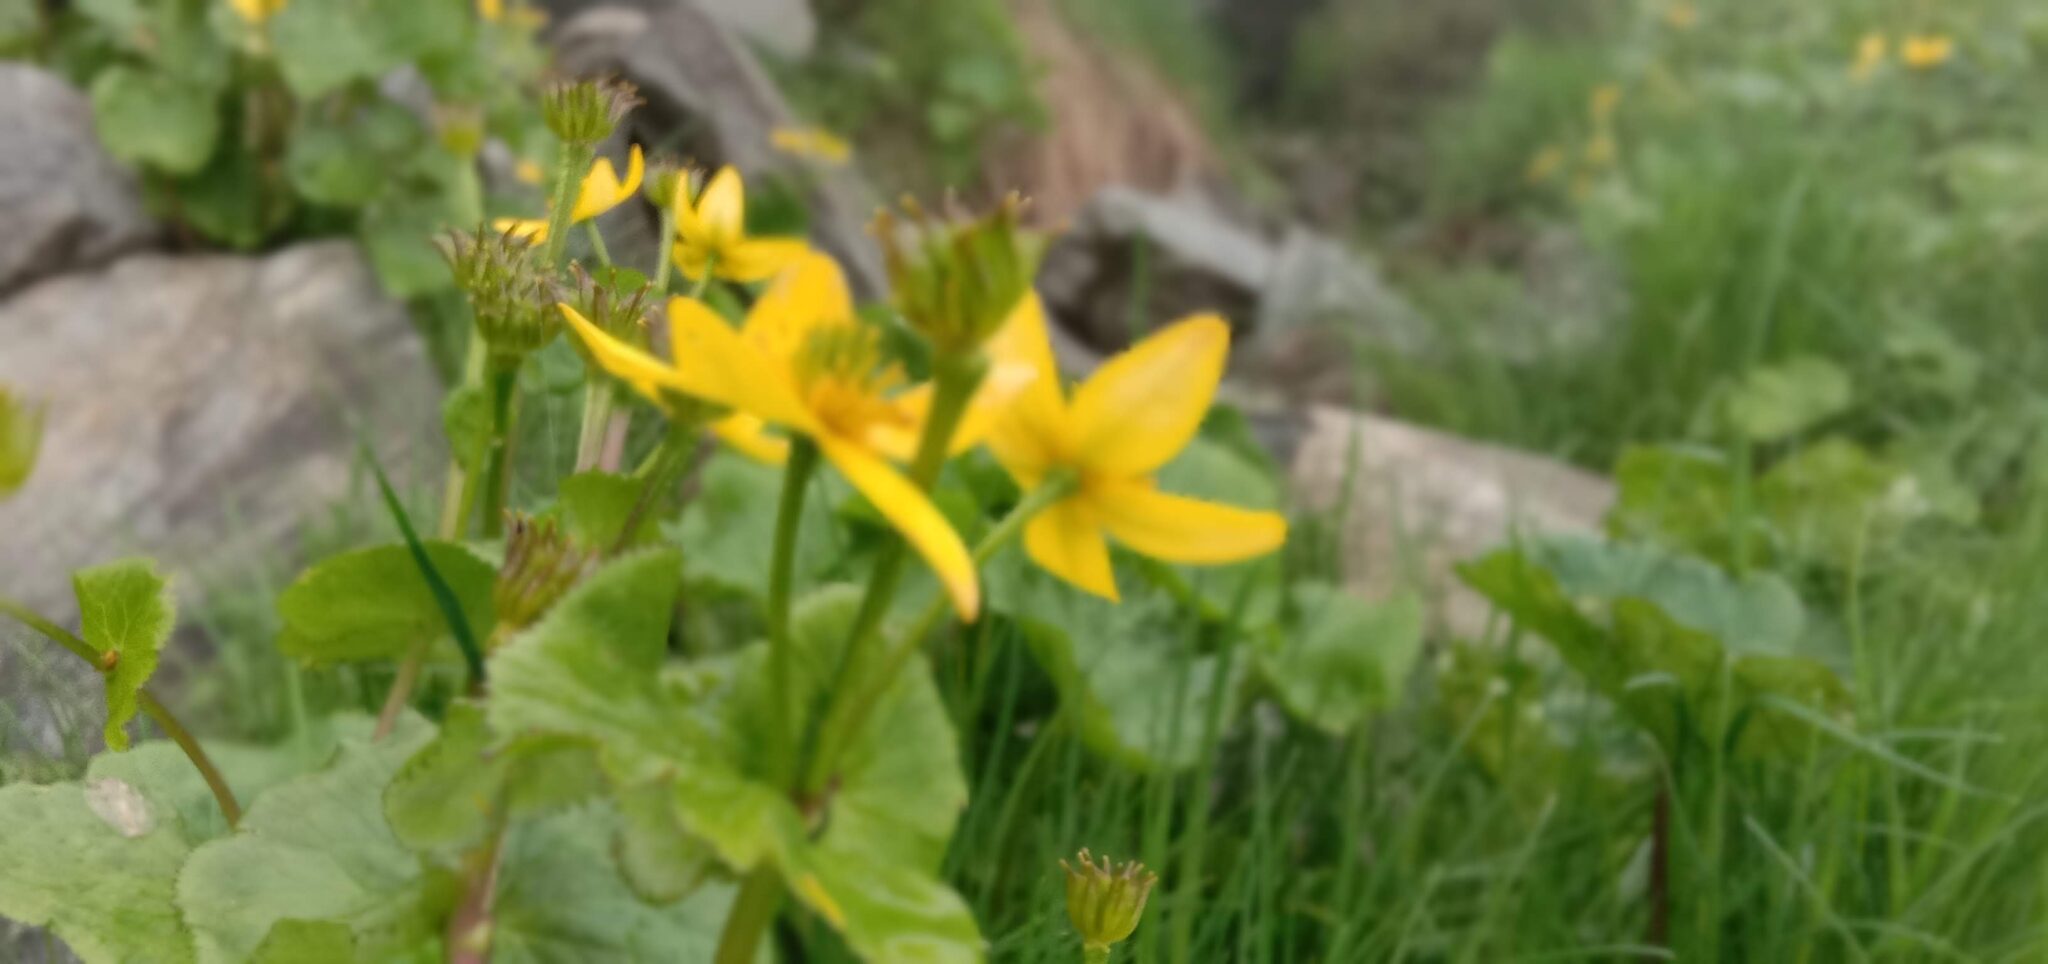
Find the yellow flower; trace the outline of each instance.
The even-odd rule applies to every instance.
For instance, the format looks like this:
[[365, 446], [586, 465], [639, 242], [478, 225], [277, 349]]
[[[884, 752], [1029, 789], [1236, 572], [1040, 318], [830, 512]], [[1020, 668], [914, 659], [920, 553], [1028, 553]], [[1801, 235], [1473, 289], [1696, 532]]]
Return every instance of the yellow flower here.
[[[668, 308], [674, 359], [667, 364], [609, 335], [565, 305], [560, 307], [598, 365], [656, 403], [673, 406], [672, 395], [690, 396], [728, 408], [736, 414], [712, 426], [721, 437], [744, 450], [771, 456], [782, 441], [762, 434], [768, 424], [807, 437], [932, 566], [962, 619], [972, 620], [979, 610], [979, 589], [972, 561], [956, 532], [925, 495], [889, 462], [907, 456], [921, 429], [929, 391], [900, 392], [902, 372], [882, 360], [879, 331], [857, 318], [839, 265], [821, 254], [805, 253], [756, 302], [738, 331], [703, 303], [687, 298], [671, 299]], [[969, 446], [989, 417], [973, 410], [994, 408], [1005, 384], [990, 384], [977, 397], [952, 445], [956, 452]]]
[[505, 5], [503, 0], [476, 0], [475, 6], [480, 18], [488, 22], [496, 22], [502, 19]]
[[1679, 0], [1666, 6], [1664, 10], [1664, 19], [1669, 26], [1681, 30], [1689, 30], [1698, 25], [1700, 15], [1697, 7], [1686, 0]]
[[1554, 177], [1562, 168], [1565, 161], [1565, 154], [1560, 146], [1553, 144], [1544, 147], [1531, 157], [1525, 172], [1525, 179], [1532, 184], [1544, 183]]
[[[598, 158], [582, 181], [576, 202], [571, 212], [571, 224], [586, 221], [610, 210], [634, 195], [638, 190], [644, 174], [644, 159], [640, 146], [634, 145], [630, 150], [626, 177], [622, 182], [609, 158]], [[509, 232], [534, 244], [546, 243], [549, 227], [547, 219], [523, 219], [501, 218], [492, 223], [499, 232]]]
[[253, 24], [260, 24], [282, 11], [288, 0], [229, 0], [230, 7], [246, 21]]
[[1954, 45], [1952, 39], [1943, 35], [1909, 35], [1901, 39], [1899, 55], [1902, 63], [1909, 68], [1916, 70], [1928, 70], [1940, 66], [1952, 58]]
[[1583, 151], [1583, 158], [1586, 164], [1595, 168], [1607, 167], [1613, 164], [1619, 151], [1612, 135], [1603, 131], [1594, 135], [1586, 144]]
[[1866, 33], [1859, 41], [1854, 60], [1850, 69], [1852, 77], [1858, 80], [1868, 79], [1883, 63], [1888, 53], [1888, 42], [1883, 34], [1876, 32]]
[[530, 185], [539, 185], [545, 177], [544, 169], [537, 163], [529, 159], [521, 158], [516, 162], [513, 172], [515, 178], [522, 183]]
[[717, 276], [740, 283], [765, 280], [800, 259], [809, 248], [803, 240], [794, 238], [748, 238], [745, 233], [745, 202], [743, 181], [737, 170], [728, 166], [717, 172], [693, 201], [686, 190], [678, 190], [674, 207], [677, 240], [673, 247], [673, 260], [682, 274], [693, 279], [703, 277], [708, 263]]
[[1589, 115], [1596, 126], [1605, 126], [1610, 122], [1623, 97], [1623, 91], [1619, 84], [1610, 83], [1596, 86], [1589, 97]]
[[846, 164], [851, 156], [851, 146], [842, 138], [819, 127], [778, 127], [771, 132], [770, 141], [772, 146], [785, 154], [837, 166]]
[[991, 430], [988, 445], [1021, 487], [1035, 489], [1057, 470], [1074, 474], [1076, 489], [1035, 516], [1025, 530], [1026, 551], [1036, 563], [1081, 589], [1112, 600], [1118, 598], [1105, 535], [1146, 556], [1177, 563], [1218, 564], [1251, 558], [1275, 550], [1285, 540], [1287, 521], [1276, 513], [1243, 509], [1157, 491], [1151, 476], [1192, 440], [1209, 406], [1223, 371], [1229, 340], [1229, 327], [1215, 315], [1196, 316], [1172, 324], [1107, 362], [1067, 399], [1059, 386], [1040, 302], [1032, 294], [988, 348], [993, 358], [1023, 362], [1035, 372]]

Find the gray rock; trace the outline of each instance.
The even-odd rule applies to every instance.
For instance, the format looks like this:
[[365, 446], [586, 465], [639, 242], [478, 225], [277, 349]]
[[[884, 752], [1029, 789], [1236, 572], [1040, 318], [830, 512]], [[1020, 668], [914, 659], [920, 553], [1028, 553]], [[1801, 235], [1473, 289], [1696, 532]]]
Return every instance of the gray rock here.
[[[100, 270], [52, 279], [23, 290], [0, 306], [0, 382], [48, 406], [41, 460], [25, 486], [0, 506], [0, 588], [62, 623], [76, 618], [67, 575], [72, 569], [137, 553], [155, 556], [174, 574], [183, 599], [195, 600], [206, 586], [295, 562], [294, 546], [312, 516], [360, 485], [353, 424], [359, 423], [397, 479], [409, 479], [408, 465], [430, 471], [438, 434], [438, 389], [404, 306], [384, 296], [354, 244], [338, 241], [302, 245], [262, 257], [136, 255]], [[66, 658], [38, 660], [12, 623], [0, 627], [0, 700], [32, 739], [47, 748], [58, 718], [34, 677], [38, 661], [57, 677], [74, 676], [96, 691], [85, 668]]]
[[807, 55], [815, 45], [818, 29], [817, 20], [807, 0], [696, 0], [706, 13], [740, 37], [778, 56], [795, 59]]
[[629, 136], [654, 151], [676, 155], [706, 166], [732, 164], [749, 178], [750, 191], [768, 180], [780, 180], [805, 194], [813, 242], [842, 261], [858, 294], [873, 297], [887, 288], [880, 257], [865, 229], [877, 205], [868, 188], [849, 172], [817, 166], [775, 151], [769, 138], [775, 129], [797, 124], [794, 113], [754, 56], [713, 17], [689, 0], [661, 0], [633, 6], [596, 6], [564, 22], [553, 38], [563, 70], [581, 76], [617, 75], [637, 85], [645, 102], [629, 117]]
[[1295, 430], [1289, 473], [1298, 506], [1318, 510], [1346, 509], [1339, 521], [1347, 587], [1373, 599], [1407, 586], [1423, 590], [1436, 629], [1460, 636], [1479, 637], [1492, 611], [1486, 601], [1460, 583], [1451, 567], [1501, 545], [1519, 533], [1596, 533], [1616, 494], [1605, 478], [1539, 456], [1465, 439], [1367, 414], [1318, 405]]
[[150, 242], [157, 230], [144, 210], [135, 181], [102, 148], [94, 129], [92, 109], [86, 97], [57, 75], [20, 63], [0, 63], [0, 227], [0, 294], [50, 274], [92, 266]]

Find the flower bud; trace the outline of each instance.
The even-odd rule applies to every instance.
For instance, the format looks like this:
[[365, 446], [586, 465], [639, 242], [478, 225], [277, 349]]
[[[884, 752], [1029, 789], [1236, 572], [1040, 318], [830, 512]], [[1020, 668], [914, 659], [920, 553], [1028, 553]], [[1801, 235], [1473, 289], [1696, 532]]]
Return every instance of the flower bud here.
[[481, 107], [471, 104], [437, 104], [431, 112], [437, 137], [442, 147], [450, 153], [462, 158], [474, 158], [481, 149], [486, 136], [484, 115]]
[[643, 197], [659, 211], [670, 211], [679, 196], [687, 198], [694, 194], [697, 172], [682, 162], [671, 157], [657, 157], [649, 165], [647, 176], [643, 183]]
[[1031, 286], [1043, 245], [1041, 238], [1021, 227], [1020, 218], [1026, 203], [1014, 193], [982, 217], [932, 216], [910, 199], [903, 201], [901, 218], [886, 209], [876, 219], [873, 230], [881, 242], [897, 308], [914, 329], [925, 335], [939, 354], [964, 354], [974, 351], [1003, 324]]
[[528, 627], [538, 620], [600, 560], [600, 553], [576, 546], [553, 520], [538, 520], [520, 513], [509, 514], [504, 560], [493, 587], [493, 601], [500, 624], [514, 631]]
[[533, 247], [510, 233], [494, 233], [480, 227], [476, 233], [452, 232], [441, 246], [458, 286], [468, 295], [479, 333], [497, 361], [516, 363], [518, 359], [545, 346], [559, 332], [560, 322]]
[[1135, 931], [1157, 877], [1136, 860], [1117, 865], [1106, 857], [1097, 862], [1092, 858], [1089, 850], [1084, 848], [1077, 855], [1078, 869], [1063, 860], [1059, 863], [1066, 874], [1066, 902], [1070, 921], [1080, 936], [1091, 960], [1106, 960], [1109, 947], [1126, 939]]
[[595, 145], [611, 136], [617, 124], [639, 102], [634, 85], [621, 80], [604, 79], [554, 83], [544, 92], [542, 100], [543, 119], [550, 130], [563, 142], [587, 147]]
[[0, 388], [0, 498], [9, 495], [25, 483], [35, 464], [42, 436], [43, 410], [11, 394], [4, 388]]

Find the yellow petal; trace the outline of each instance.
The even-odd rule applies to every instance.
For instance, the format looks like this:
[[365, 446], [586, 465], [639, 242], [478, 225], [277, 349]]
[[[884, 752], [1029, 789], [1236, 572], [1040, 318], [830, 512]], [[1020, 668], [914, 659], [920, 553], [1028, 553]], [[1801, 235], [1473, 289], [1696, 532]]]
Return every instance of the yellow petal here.
[[706, 305], [693, 299], [676, 297], [667, 304], [672, 344], [679, 379], [690, 393], [811, 435], [817, 431], [817, 421], [799, 399], [786, 368], [765, 356]]
[[823, 455], [862, 493], [934, 570], [962, 621], [972, 622], [978, 614], [979, 588], [972, 558], [949, 522], [920, 490], [881, 458], [857, 444], [825, 433], [815, 437]]
[[798, 255], [794, 261], [762, 295], [750, 311], [743, 330], [746, 338], [766, 354], [785, 363], [803, 348], [811, 332], [821, 324], [843, 322], [854, 317], [852, 300], [843, 272], [832, 258], [819, 252], [807, 251]]
[[792, 238], [764, 238], [743, 240], [726, 246], [716, 267], [719, 275], [735, 282], [748, 283], [766, 280], [799, 260], [810, 249], [804, 240]]
[[692, 280], [702, 278], [709, 264], [710, 250], [702, 245], [688, 238], [678, 240], [672, 245], [672, 261], [683, 276]]
[[548, 234], [548, 222], [543, 219], [498, 218], [492, 222], [493, 230], [501, 234], [510, 233], [512, 237], [526, 240], [531, 244], [540, 244], [545, 242]]
[[[962, 416], [949, 445], [948, 456], [960, 456], [988, 438], [996, 423], [1007, 415], [1016, 398], [1037, 375], [1028, 365], [998, 363], [985, 377]], [[872, 447], [899, 461], [910, 460], [923, 433], [934, 389], [930, 383], [923, 383], [891, 399], [899, 418], [892, 421], [878, 421], [869, 427], [868, 441]]]
[[1088, 487], [1085, 498], [1108, 533], [1118, 541], [1141, 554], [1163, 561], [1194, 564], [1217, 564], [1235, 562], [1267, 554], [1279, 548], [1286, 541], [1287, 519], [1275, 512], [1246, 509], [1158, 491], [1145, 481], [1098, 481]]
[[767, 465], [780, 466], [786, 462], [789, 450], [788, 440], [767, 434], [765, 422], [755, 416], [744, 413], [736, 413], [711, 423], [710, 431], [732, 448], [749, 458]]
[[990, 412], [986, 441], [995, 457], [1018, 482], [1027, 488], [1037, 485], [1049, 467], [1064, 458], [1067, 409], [1049, 339], [1042, 305], [1036, 293], [1028, 293], [985, 348], [996, 368], [1020, 367], [1033, 374], [998, 412]]
[[644, 175], [644, 159], [640, 146], [634, 145], [629, 152], [628, 171], [625, 181], [621, 183], [609, 158], [598, 158], [581, 184], [577, 202], [572, 211], [572, 222], [580, 223], [600, 215], [628, 199], [637, 191]]
[[1106, 541], [1086, 502], [1076, 498], [1067, 498], [1045, 509], [1027, 523], [1024, 536], [1027, 554], [1033, 561], [1059, 578], [1085, 591], [1113, 601], [1119, 599]]
[[607, 333], [566, 304], [557, 304], [573, 332], [599, 367], [643, 396], [664, 407], [668, 404], [662, 389], [696, 395], [682, 380], [676, 370], [654, 356]]
[[1081, 386], [1074, 397], [1068, 424], [1074, 459], [1089, 472], [1113, 476], [1141, 476], [1156, 470], [1180, 451], [1198, 430], [1222, 375], [1229, 342], [1229, 328], [1218, 315], [1202, 315], [1176, 322], [1108, 361]]
[[735, 168], [728, 166], [719, 170], [707, 184], [696, 204], [695, 218], [704, 236], [709, 239], [713, 247], [723, 247], [744, 237], [744, 188], [740, 174]]

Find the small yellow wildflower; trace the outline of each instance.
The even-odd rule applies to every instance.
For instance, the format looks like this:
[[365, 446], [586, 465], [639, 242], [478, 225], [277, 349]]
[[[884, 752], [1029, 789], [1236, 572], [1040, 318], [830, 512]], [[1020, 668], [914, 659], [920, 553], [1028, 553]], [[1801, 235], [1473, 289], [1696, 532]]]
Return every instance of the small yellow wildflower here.
[[1597, 126], [1604, 126], [1609, 124], [1623, 97], [1623, 90], [1619, 84], [1610, 83], [1596, 86], [1589, 97], [1589, 114], [1593, 123]]
[[1177, 563], [1222, 564], [1259, 556], [1277, 549], [1286, 537], [1287, 521], [1277, 513], [1244, 509], [1157, 491], [1152, 476], [1193, 440], [1222, 375], [1229, 342], [1228, 324], [1214, 314], [1190, 317], [1159, 331], [1104, 364], [1067, 399], [1060, 388], [1040, 301], [1029, 294], [1012, 322], [988, 346], [993, 359], [1023, 363], [1036, 372], [989, 434], [989, 446], [1003, 467], [1026, 490], [1035, 489], [1056, 471], [1070, 472], [1079, 479], [1074, 493], [1044, 509], [1025, 528], [1025, 547], [1030, 558], [1056, 576], [1088, 592], [1113, 600], [1118, 597], [1105, 534], [1145, 556]]
[[743, 180], [737, 170], [729, 166], [718, 171], [693, 201], [685, 190], [677, 190], [674, 209], [677, 239], [671, 252], [675, 264], [685, 276], [694, 279], [704, 276], [707, 266], [719, 277], [741, 283], [765, 280], [801, 258], [809, 248], [803, 240], [794, 238], [749, 238], [745, 232], [745, 201]]
[[1865, 33], [1858, 43], [1856, 54], [1850, 69], [1851, 76], [1858, 80], [1865, 80], [1872, 76], [1882, 65], [1888, 55], [1888, 41], [1883, 34], [1876, 32]]
[[[663, 404], [668, 392], [693, 397], [731, 409], [735, 414], [712, 429], [742, 451], [770, 451], [781, 441], [761, 434], [768, 424], [809, 438], [932, 567], [960, 616], [969, 622], [979, 613], [979, 586], [972, 560], [953, 528], [928, 498], [889, 462], [906, 456], [920, 433], [924, 414], [919, 391], [903, 391], [901, 370], [883, 360], [879, 331], [857, 318], [842, 271], [828, 256], [805, 252], [755, 303], [738, 332], [706, 305], [688, 297], [671, 299], [668, 309], [674, 359], [668, 364], [606, 333], [566, 305], [560, 306], [572, 329], [599, 365], [641, 394]], [[974, 413], [998, 408], [1019, 385], [1015, 380], [991, 377], [980, 391], [953, 442], [955, 452], [972, 445], [977, 427], [992, 420]]]
[[[571, 212], [571, 223], [581, 223], [609, 211], [635, 194], [644, 175], [644, 159], [640, 146], [634, 145], [630, 151], [626, 177], [622, 182], [609, 158], [598, 158], [581, 183], [577, 200]], [[502, 218], [493, 222], [495, 229], [527, 240], [536, 245], [547, 242], [549, 226], [548, 219], [524, 219]]]
[[1614, 137], [1605, 130], [1595, 134], [1586, 144], [1583, 151], [1583, 160], [1590, 168], [1601, 168], [1612, 166], [1619, 152]]
[[261, 24], [282, 11], [287, 4], [287, 0], [227, 0], [232, 9], [247, 22], [253, 24]]
[[852, 155], [851, 147], [846, 140], [826, 130], [816, 127], [780, 127], [772, 131], [770, 139], [772, 146], [785, 154], [837, 166], [845, 165]]
[[1690, 30], [1698, 25], [1700, 15], [1697, 6], [1687, 0], [1678, 0], [1664, 7], [1664, 21], [1673, 28], [1680, 30]]
[[481, 19], [487, 22], [498, 22], [503, 18], [505, 10], [505, 0], [475, 0], [475, 7]]
[[525, 184], [532, 185], [538, 185], [542, 183], [545, 175], [544, 169], [537, 163], [528, 158], [521, 158], [516, 162], [513, 172], [515, 179]]
[[1901, 62], [1907, 67], [1914, 70], [1929, 70], [1937, 67], [1952, 59], [1954, 45], [1952, 39], [1944, 35], [1909, 35], [1901, 39], [1899, 54]]
[[1559, 145], [1551, 144], [1542, 148], [1531, 157], [1525, 171], [1525, 180], [1531, 184], [1545, 183], [1557, 175], [1565, 163], [1565, 152]]

